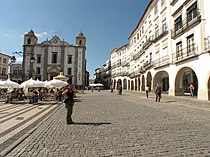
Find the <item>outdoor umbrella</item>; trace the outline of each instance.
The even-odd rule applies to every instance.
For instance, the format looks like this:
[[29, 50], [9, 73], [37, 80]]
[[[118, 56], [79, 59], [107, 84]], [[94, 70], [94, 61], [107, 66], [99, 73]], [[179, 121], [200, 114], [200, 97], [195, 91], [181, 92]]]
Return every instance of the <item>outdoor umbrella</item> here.
[[69, 78], [65, 76], [64, 76], [62, 72], [59, 72], [61, 73], [57, 76], [52, 78], [63, 81], [67, 81]]
[[37, 80], [39, 81], [35, 80], [33, 80], [32, 78], [28, 80], [23, 82], [23, 83], [20, 84], [20, 88], [26, 89], [27, 88], [40, 87], [44, 87], [44, 82]]
[[61, 88], [68, 85], [68, 83], [67, 82], [55, 79], [51, 80], [45, 83], [44, 87], [51, 88], [56, 87], [57, 88]]
[[15, 82], [8, 79], [9, 80], [7, 80], [4, 82], [2, 87], [5, 88], [19, 88], [19, 84]]

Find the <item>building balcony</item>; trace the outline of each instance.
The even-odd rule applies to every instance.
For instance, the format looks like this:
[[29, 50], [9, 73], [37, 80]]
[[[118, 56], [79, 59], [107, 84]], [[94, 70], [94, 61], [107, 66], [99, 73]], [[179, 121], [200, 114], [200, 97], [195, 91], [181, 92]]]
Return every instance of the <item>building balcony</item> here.
[[143, 67], [144, 69], [148, 69], [154, 66], [153, 65], [153, 64], [151, 60], [147, 60], [144, 64], [143, 62]]
[[185, 61], [194, 57], [198, 56], [198, 46], [194, 44], [193, 44], [191, 45], [190, 45], [187, 47], [178, 51], [177, 52], [172, 54], [172, 61], [173, 63], [177, 63], [183, 61]]
[[170, 64], [170, 60], [169, 55], [167, 55], [165, 56], [160, 58], [154, 61], [153, 64], [154, 68], [157, 68]]
[[205, 38], [204, 39], [204, 51], [210, 51], [210, 36], [209, 36]]
[[146, 68], [145, 70], [144, 66], [141, 66], [139, 69], [139, 73], [141, 73], [142, 74], [146, 72]]
[[140, 75], [139, 72], [140, 71], [136, 71], [129, 74], [130, 79], [131, 78], [133, 78]]
[[118, 62], [117, 65], [117, 67], [121, 66], [121, 62]]
[[178, 26], [174, 27], [171, 31], [171, 38], [174, 39], [180, 36], [186, 32], [187, 31], [191, 29], [196, 26], [196, 25], [200, 23], [201, 19], [201, 16], [199, 11], [197, 9], [197, 12], [195, 13], [197, 13], [195, 17], [190, 20], [188, 18], [182, 21], [182, 23]]
[[139, 58], [145, 51], [142, 49], [140, 49], [135, 55], [134, 53], [133, 59], [135, 60]]
[[152, 45], [153, 42], [152, 37], [148, 37], [150, 38], [146, 40], [146, 41], [143, 45], [143, 49], [145, 50], [151, 45]]
[[117, 74], [116, 73], [112, 73], [111, 76], [112, 78], [117, 76]]
[[129, 62], [125, 61], [124, 63], [123, 61], [121, 65], [124, 67], [125, 66], [129, 66]]
[[153, 38], [153, 42], [155, 43], [161, 39], [168, 34], [169, 30], [168, 32], [168, 28], [167, 25], [163, 25], [165, 26], [161, 26], [163, 27], [158, 30], [155, 31], [159, 33], [155, 33]]
[[117, 66], [117, 64], [113, 64], [112, 66], [111, 64], [111, 69], [115, 69]]

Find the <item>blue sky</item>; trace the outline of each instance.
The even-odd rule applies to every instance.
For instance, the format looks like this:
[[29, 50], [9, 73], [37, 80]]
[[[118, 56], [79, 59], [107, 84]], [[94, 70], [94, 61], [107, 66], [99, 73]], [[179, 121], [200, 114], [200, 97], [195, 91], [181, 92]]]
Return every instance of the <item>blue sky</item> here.
[[86, 55], [87, 61], [87, 69], [90, 73], [92, 79], [95, 69], [102, 66], [110, 57], [110, 53], [113, 48], [117, 48], [128, 43], [128, 38], [136, 26], [150, 0], [0, 0], [0, 52], [5, 54], [12, 55], [12, 52], [23, 50], [23, 35], [33, 29], [37, 36], [39, 44], [55, 35], [59, 36], [61, 40], [63, 39], [72, 44], [76, 42], [75, 37], [82, 31], [87, 39]]

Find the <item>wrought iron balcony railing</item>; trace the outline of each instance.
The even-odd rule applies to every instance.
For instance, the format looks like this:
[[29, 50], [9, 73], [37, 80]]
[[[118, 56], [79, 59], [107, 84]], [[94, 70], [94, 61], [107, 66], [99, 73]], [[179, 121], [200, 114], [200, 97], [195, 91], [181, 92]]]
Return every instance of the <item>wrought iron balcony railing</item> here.
[[147, 41], [143, 44], [143, 49], [146, 50], [151, 44], [152, 46], [152, 42], [153, 42], [151, 35], [149, 38], [150, 39], [145, 40]]
[[130, 79], [131, 78], [135, 78], [133, 77], [140, 75], [139, 72], [140, 71], [135, 71], [129, 74]]
[[204, 39], [204, 45], [205, 43], [204, 48], [205, 51], [209, 51], [210, 49], [210, 36], [209, 36], [205, 38]]
[[185, 32], [189, 30], [193, 27], [200, 23], [201, 19], [201, 16], [199, 11], [197, 9], [195, 16], [196, 14], [196, 16], [189, 20], [188, 18], [182, 21], [182, 22], [179, 26], [175, 26], [171, 31], [171, 38], [173, 39], [181, 35]]
[[162, 66], [167, 65], [171, 62], [170, 61], [169, 55], [165, 55], [167, 56], [164, 56], [154, 61], [153, 64], [154, 68], [157, 68]]
[[153, 42], [155, 43], [168, 34], [169, 30], [168, 32], [168, 26], [167, 25], [163, 25], [158, 31], [157, 29], [155, 35], [154, 33]]
[[144, 66], [141, 66], [139, 69], [139, 73], [142, 73], [140, 74], [145, 73], [146, 69], [145, 70]]
[[150, 60], [148, 60], [144, 63], [143, 64], [144, 69], [148, 69], [152, 67], [153, 65], [152, 61]]
[[172, 61], [176, 63], [177, 62], [178, 62], [189, 59], [198, 55], [198, 46], [194, 44], [190, 45], [187, 47], [178, 51], [175, 52], [177, 53], [173, 53], [172, 56]]
[[137, 53], [133, 55], [133, 59], [135, 60], [139, 58], [145, 51], [142, 49], [140, 49]]

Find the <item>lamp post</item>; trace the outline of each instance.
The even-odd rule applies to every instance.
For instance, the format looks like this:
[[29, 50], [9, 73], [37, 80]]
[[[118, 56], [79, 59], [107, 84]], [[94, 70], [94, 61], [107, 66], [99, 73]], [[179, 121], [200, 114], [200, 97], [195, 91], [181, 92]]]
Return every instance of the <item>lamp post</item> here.
[[11, 56], [10, 58], [10, 62], [7, 64], [9, 65], [8, 68], [8, 79], [10, 79], [11, 72], [10, 74], [10, 72], [11, 64], [16, 62], [16, 60], [15, 56]]
[[30, 59], [30, 64], [31, 62], [30, 69], [30, 74], [29, 79], [32, 78], [33, 78], [33, 71], [34, 73], [33, 64], [35, 63], [36, 59], [32, 56]]

